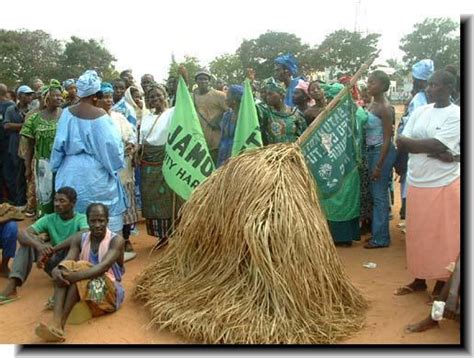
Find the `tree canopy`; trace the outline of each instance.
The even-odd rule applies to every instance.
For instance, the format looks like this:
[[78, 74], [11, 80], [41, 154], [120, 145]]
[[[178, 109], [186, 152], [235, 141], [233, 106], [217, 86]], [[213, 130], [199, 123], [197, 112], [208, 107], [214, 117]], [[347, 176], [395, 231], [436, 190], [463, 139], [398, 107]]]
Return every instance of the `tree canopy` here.
[[[72, 36], [70, 41], [66, 44], [65, 49], [61, 57], [61, 72], [60, 76], [63, 78], [78, 78], [82, 73], [88, 69], [95, 69], [103, 75], [107, 74], [108, 77], [112, 77], [114, 73], [114, 69], [113, 62], [116, 61], [115, 57], [106, 49], [102, 42], [100, 42], [94, 39], [84, 40], [74, 36]], [[109, 80], [114, 78], [106, 78]]]
[[338, 30], [326, 36], [326, 37], [316, 50], [321, 59], [321, 65], [325, 68], [330, 68], [333, 75], [343, 74], [347, 74], [351, 75], [355, 73], [368, 58], [377, 52], [377, 47], [380, 34], [371, 33], [364, 36], [360, 33], [356, 32], [351, 32], [347, 30]]
[[33, 31], [22, 30], [16, 31], [4, 30], [0, 30], [0, 80], [9, 86], [15, 86], [21, 83], [31, 83], [32, 80], [37, 77], [44, 79], [48, 79], [56, 75], [60, 66], [59, 62], [63, 49], [61, 42], [52, 38], [49, 34], [41, 30]]
[[14, 31], [8, 30], [0, 30], [0, 80], [12, 88], [23, 83], [30, 83], [35, 78], [40, 78], [46, 81], [52, 78], [63, 80], [67, 78], [76, 78], [87, 69], [96, 68], [106, 79], [111, 79], [117, 75], [113, 63], [116, 59], [105, 47], [103, 43], [94, 39], [84, 40], [74, 36], [64, 44], [60, 41], [52, 38], [50, 34], [40, 30], [33, 31], [23, 30]]
[[414, 31], [408, 34], [401, 39], [400, 49], [405, 52], [404, 61], [409, 69], [415, 63], [424, 59], [429, 59], [433, 60], [436, 69], [444, 68], [447, 64], [459, 64], [460, 60], [460, 38], [459, 23], [447, 18], [427, 18], [422, 22], [414, 25]]

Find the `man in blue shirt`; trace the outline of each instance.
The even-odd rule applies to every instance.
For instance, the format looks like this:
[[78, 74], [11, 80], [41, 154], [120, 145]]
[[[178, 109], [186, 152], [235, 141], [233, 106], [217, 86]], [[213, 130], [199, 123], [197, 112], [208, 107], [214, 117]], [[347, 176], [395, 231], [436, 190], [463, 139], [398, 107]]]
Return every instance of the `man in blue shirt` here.
[[29, 86], [23, 85], [17, 89], [18, 104], [10, 106], [5, 113], [3, 121], [3, 128], [7, 135], [8, 146], [4, 172], [6, 175], [6, 180], [7, 188], [13, 197], [13, 205], [20, 207], [26, 205], [26, 188], [25, 167], [24, 160], [19, 157], [18, 152], [20, 136], [19, 132], [21, 131], [25, 118], [26, 114], [29, 110], [29, 106], [32, 101], [34, 92]]

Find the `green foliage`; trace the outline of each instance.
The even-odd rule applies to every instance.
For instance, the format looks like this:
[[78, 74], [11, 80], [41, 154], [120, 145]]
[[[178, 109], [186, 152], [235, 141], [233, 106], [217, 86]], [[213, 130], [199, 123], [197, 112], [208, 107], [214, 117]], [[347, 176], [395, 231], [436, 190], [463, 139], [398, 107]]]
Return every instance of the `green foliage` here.
[[459, 64], [460, 60], [460, 32], [459, 23], [447, 18], [427, 18], [421, 23], [414, 24], [414, 31], [401, 39], [400, 49], [406, 53], [403, 59], [409, 69], [415, 63], [423, 59], [429, 59], [433, 60], [436, 69], [444, 68], [447, 64]]
[[179, 74], [178, 70], [179, 66], [185, 66], [188, 76], [188, 86], [192, 86], [195, 82], [194, 81], [195, 74], [202, 68], [198, 59], [193, 56], [185, 55], [183, 62], [178, 63], [173, 59], [170, 65], [169, 71], [168, 72], [168, 76], [174, 76], [178, 78]]
[[244, 40], [238, 49], [236, 53], [240, 60], [243, 69], [252, 68], [256, 71], [256, 80], [262, 80], [274, 75], [274, 60], [277, 56], [290, 52], [298, 59], [303, 52], [309, 48], [309, 46], [301, 43], [300, 38], [293, 34], [281, 32], [275, 32], [269, 31], [254, 39], [248, 40]]
[[327, 36], [317, 49], [317, 53], [321, 59], [320, 68], [330, 68], [333, 75], [336, 76], [343, 74], [347, 74], [351, 75], [355, 73], [368, 58], [376, 53], [380, 34], [371, 33], [364, 36], [357, 32], [352, 32], [345, 30], [337, 30]]
[[0, 30], [0, 80], [12, 88], [19, 84], [26, 83], [30, 84], [33, 79], [38, 77], [47, 83], [52, 77], [61, 81], [68, 78], [76, 78], [88, 69], [97, 69], [106, 79], [111, 79], [118, 75], [113, 65], [115, 59], [105, 47], [102, 42], [92, 39], [86, 41], [74, 36], [64, 46], [60, 41], [52, 38], [50, 34], [40, 30], [32, 31], [24, 30], [14, 31]]
[[222, 79], [228, 84], [238, 84], [242, 83], [245, 78], [245, 70], [241, 62], [239, 57], [235, 54], [225, 54], [215, 58], [210, 64], [210, 72], [217, 78]]
[[57, 77], [60, 57], [63, 49], [60, 41], [54, 39], [47, 33], [40, 30], [34, 31], [22, 30], [16, 31], [0, 30], [0, 80], [9, 86], [14, 87], [20, 84], [30, 84], [33, 79], [38, 77], [46, 81], [53, 77]]
[[94, 39], [84, 40], [74, 36], [71, 36], [71, 41], [66, 44], [64, 53], [61, 57], [61, 76], [64, 78], [78, 78], [82, 73], [88, 69], [95, 69], [103, 76], [107, 75], [108, 79], [112, 79], [111, 76], [115, 75], [113, 63], [116, 60], [104, 46], [102, 42]]

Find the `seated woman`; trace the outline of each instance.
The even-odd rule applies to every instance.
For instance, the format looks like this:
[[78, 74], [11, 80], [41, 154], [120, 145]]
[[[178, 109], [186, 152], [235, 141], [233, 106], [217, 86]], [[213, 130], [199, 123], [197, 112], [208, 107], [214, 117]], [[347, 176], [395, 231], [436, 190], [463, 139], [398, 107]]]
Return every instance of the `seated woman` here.
[[108, 208], [104, 205], [95, 203], [88, 206], [86, 214], [89, 227], [89, 231], [75, 235], [71, 239], [71, 245], [67, 255], [52, 271], [52, 275], [55, 285], [53, 318], [50, 324], [39, 323], [35, 330], [36, 335], [48, 342], [61, 342], [65, 341], [64, 327], [73, 307], [77, 302], [82, 301], [86, 303], [93, 317], [117, 311], [123, 303], [125, 292], [121, 282], [124, 271], [123, 264], [124, 240], [120, 236], [113, 233], [107, 228], [108, 220]]
[[101, 80], [95, 71], [88, 70], [78, 79], [77, 84], [78, 95], [81, 99], [79, 103], [64, 109], [59, 120], [51, 157], [51, 169], [56, 175], [55, 183], [56, 189], [68, 185], [76, 190], [78, 199], [75, 210], [80, 213], [85, 213], [86, 209], [91, 203], [100, 202], [107, 206], [110, 212], [109, 227], [113, 232], [121, 233], [123, 225], [123, 214], [126, 209], [126, 197], [117, 172], [124, 167], [124, 148], [119, 130], [105, 110], [97, 107], [101, 85]]

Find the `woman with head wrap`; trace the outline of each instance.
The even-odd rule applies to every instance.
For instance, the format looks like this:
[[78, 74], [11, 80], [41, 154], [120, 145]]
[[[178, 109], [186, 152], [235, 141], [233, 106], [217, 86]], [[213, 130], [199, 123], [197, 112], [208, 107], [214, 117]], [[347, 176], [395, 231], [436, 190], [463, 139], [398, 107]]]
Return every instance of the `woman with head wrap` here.
[[59, 120], [51, 158], [51, 169], [56, 175], [55, 188], [66, 186], [74, 188], [77, 193], [76, 211], [84, 214], [89, 204], [100, 202], [109, 208], [109, 220], [108, 225], [111, 231], [121, 233], [123, 225], [123, 215], [126, 209], [126, 195], [117, 173], [125, 166], [124, 159], [124, 149], [120, 132], [106, 111], [97, 107], [101, 86], [101, 79], [94, 70], [87, 70], [77, 81], [77, 88], [80, 99], [79, 103], [64, 109]]
[[[138, 138], [140, 133], [140, 128], [142, 119], [149, 115], [150, 112], [143, 100], [143, 92], [138, 88], [133, 85], [128, 87], [126, 91], [124, 96], [126, 104], [130, 105], [133, 109], [135, 113], [136, 117], [136, 129]], [[142, 207], [140, 189], [141, 178], [140, 169], [137, 165], [135, 168], [135, 194], [137, 207], [140, 208]], [[148, 81], [145, 87], [148, 88]], [[137, 137], [137, 144], [139, 140]]]
[[37, 218], [54, 212], [54, 177], [50, 165], [50, 159], [57, 127], [58, 120], [62, 112], [61, 106], [63, 102], [62, 95], [62, 88], [60, 84], [57, 80], [52, 79], [49, 85], [43, 86], [41, 91], [42, 101], [45, 107], [28, 117], [19, 134], [24, 137], [26, 141], [25, 162], [25, 174], [27, 181], [30, 181], [34, 174], [34, 181], [36, 184], [36, 202]]
[[274, 61], [275, 63], [275, 79], [284, 83], [286, 90], [284, 102], [289, 107], [293, 108], [295, 105], [293, 101], [293, 97], [294, 91], [300, 79], [305, 79], [302, 77], [295, 77], [298, 71], [298, 63], [295, 57], [290, 53], [277, 57]]
[[[411, 115], [416, 108], [426, 105], [428, 102], [425, 92], [428, 79], [434, 71], [434, 64], [432, 60], [424, 59], [414, 64], [412, 68], [413, 86], [413, 96], [409, 103], [407, 111], [401, 119], [397, 131], [397, 136], [400, 136], [406, 126]], [[406, 208], [406, 203], [407, 189], [406, 180], [408, 157], [408, 153], [403, 151], [398, 150], [397, 153], [395, 168], [400, 177], [400, 188], [402, 203], [400, 211], [400, 219], [405, 220]], [[399, 225], [399, 227], [404, 228], [406, 224], [402, 221]]]
[[173, 193], [167, 184], [162, 173], [162, 168], [165, 156], [165, 146], [168, 134], [168, 129], [174, 108], [168, 108], [168, 96], [164, 87], [152, 82], [148, 87], [146, 92], [147, 102], [153, 114], [150, 114], [142, 119], [140, 131], [140, 151], [141, 183], [142, 215], [146, 220], [147, 234], [156, 237], [160, 240], [158, 246], [166, 244], [169, 235], [172, 227], [173, 211]]
[[308, 89], [309, 87], [309, 82], [303, 81], [305, 80], [300, 79], [294, 91], [293, 96], [293, 102], [295, 105], [296, 110], [300, 115], [304, 117], [305, 111], [310, 107], [314, 105], [314, 100], [310, 97]]
[[226, 102], [229, 109], [224, 114], [220, 125], [221, 127], [221, 136], [218, 153], [217, 163], [217, 167], [220, 167], [227, 159], [231, 157], [233, 143], [236, 124], [238, 117], [241, 100], [243, 95], [244, 87], [240, 85], [231, 85], [228, 90], [226, 96]]
[[65, 99], [65, 103], [63, 104], [63, 108], [65, 108], [78, 103], [80, 99], [77, 95], [77, 91], [76, 84], [74, 79], [68, 79], [64, 81], [63, 80], [63, 85], [62, 85], [67, 94], [67, 96]]
[[110, 83], [104, 82], [101, 85], [101, 95], [97, 105], [104, 109], [110, 116], [120, 132], [125, 149], [125, 168], [119, 171], [120, 180], [127, 196], [128, 202], [127, 211], [124, 213], [122, 234], [125, 241], [125, 261], [133, 259], [136, 255], [130, 240], [131, 228], [138, 220], [138, 215], [135, 194], [135, 186], [134, 169], [132, 165], [132, 161], [137, 143], [137, 134], [133, 125], [129, 123], [125, 117], [120, 113], [112, 110], [113, 102], [113, 88]]
[[138, 88], [134, 86], [129, 86], [125, 92], [124, 98], [126, 103], [133, 107], [136, 115], [136, 123], [137, 133], [139, 133], [139, 130], [142, 118], [143, 118], [149, 114], [149, 111], [144, 104], [142, 91]]
[[389, 218], [390, 206], [388, 192], [391, 175], [396, 156], [396, 152], [392, 142], [393, 128], [393, 109], [385, 95], [389, 88], [390, 84], [390, 80], [387, 74], [382, 71], [374, 71], [369, 75], [368, 82], [368, 88], [369, 94], [374, 98], [368, 109], [368, 118], [365, 127], [365, 139], [367, 147], [367, 154], [370, 177], [370, 189], [373, 201], [372, 220], [372, 237], [364, 247], [368, 249], [388, 247], [390, 243]]
[[257, 111], [259, 118], [262, 135], [263, 145], [286, 142], [294, 142], [303, 132], [307, 126], [304, 117], [292, 109], [285, 105], [284, 100], [286, 91], [284, 87], [272, 78], [265, 81], [265, 98], [266, 104], [261, 104], [257, 105]]
[[[125, 79], [120, 78], [113, 81], [114, 94], [113, 99], [114, 97], [114, 103], [113, 110], [114, 110], [120, 113], [133, 125], [137, 128], [137, 115], [133, 106], [126, 101], [125, 97], [125, 93], [127, 88]], [[125, 70], [124, 73], [128, 73]]]

